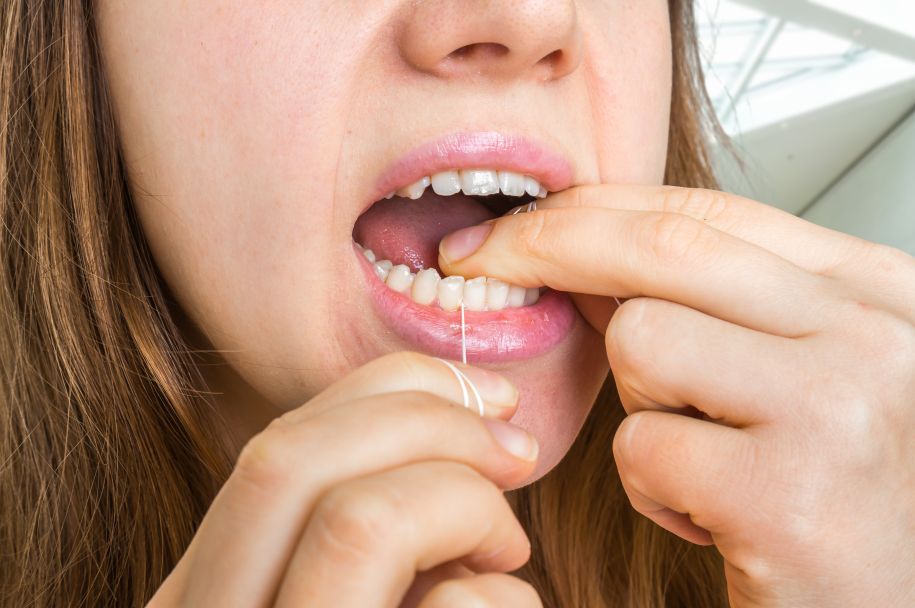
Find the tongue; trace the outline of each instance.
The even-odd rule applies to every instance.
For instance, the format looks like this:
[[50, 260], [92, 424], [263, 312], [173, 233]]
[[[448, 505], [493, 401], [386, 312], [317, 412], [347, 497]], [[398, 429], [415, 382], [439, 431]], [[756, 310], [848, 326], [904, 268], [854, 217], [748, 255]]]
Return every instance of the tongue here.
[[445, 197], [437, 195], [429, 189], [421, 198], [414, 200], [397, 197], [377, 202], [357, 220], [353, 233], [354, 239], [368, 249], [372, 249], [378, 260], [387, 259], [395, 264], [406, 264], [413, 272], [425, 268], [437, 268], [438, 246], [441, 239], [450, 232], [474, 225], [495, 217], [483, 204], [463, 194]]

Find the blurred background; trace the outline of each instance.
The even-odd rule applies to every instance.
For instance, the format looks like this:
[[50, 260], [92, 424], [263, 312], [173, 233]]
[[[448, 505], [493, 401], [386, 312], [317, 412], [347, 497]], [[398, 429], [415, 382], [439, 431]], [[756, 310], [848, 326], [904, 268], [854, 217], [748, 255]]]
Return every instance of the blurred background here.
[[899, 248], [915, 255], [915, 0], [695, 0], [708, 90], [721, 120], [746, 165], [742, 170], [720, 149], [717, 154], [717, 164], [726, 189], [781, 208], [820, 224]]

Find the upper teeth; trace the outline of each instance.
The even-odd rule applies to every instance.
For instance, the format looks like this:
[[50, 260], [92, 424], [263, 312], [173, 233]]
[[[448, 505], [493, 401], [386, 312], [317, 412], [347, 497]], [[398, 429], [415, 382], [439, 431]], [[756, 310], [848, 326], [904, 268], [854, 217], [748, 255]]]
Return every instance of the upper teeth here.
[[488, 169], [465, 169], [461, 170], [449, 170], [423, 177], [413, 183], [392, 192], [385, 197], [389, 199], [395, 195], [415, 200], [423, 195], [427, 187], [431, 185], [434, 192], [439, 195], [450, 196], [460, 191], [467, 195], [476, 196], [486, 196], [500, 193], [510, 196], [522, 196], [526, 194], [540, 198], [547, 197], [547, 190], [533, 177], [509, 171], [500, 171]]

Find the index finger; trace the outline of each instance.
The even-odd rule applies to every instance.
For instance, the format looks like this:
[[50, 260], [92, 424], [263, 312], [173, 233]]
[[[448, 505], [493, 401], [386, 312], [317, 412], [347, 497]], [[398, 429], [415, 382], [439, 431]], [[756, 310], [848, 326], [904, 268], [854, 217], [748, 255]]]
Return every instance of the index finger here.
[[769, 251], [680, 214], [591, 208], [562, 208], [506, 216], [449, 235], [441, 243], [439, 261], [443, 272], [468, 276], [489, 276], [527, 287], [544, 285], [561, 291], [628, 298], [646, 296], [677, 302], [721, 319], [761, 331], [785, 337], [800, 337], [816, 332], [826, 321], [823, 306], [836, 300], [833, 285], [825, 278], [808, 272]]
[[549, 196], [536, 202], [538, 209], [577, 207], [587, 207], [637, 211], [649, 211], [682, 214], [702, 222], [711, 227], [766, 249], [813, 273], [828, 275], [854, 256], [862, 243], [858, 238], [817, 225], [777, 208], [733, 194], [716, 190], [675, 187], [613, 184], [601, 184], [575, 187]]

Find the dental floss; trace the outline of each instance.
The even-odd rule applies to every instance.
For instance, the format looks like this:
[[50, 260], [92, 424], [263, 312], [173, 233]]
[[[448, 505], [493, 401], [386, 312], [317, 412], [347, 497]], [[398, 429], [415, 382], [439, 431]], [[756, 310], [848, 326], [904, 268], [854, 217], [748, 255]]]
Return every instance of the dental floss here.
[[[476, 402], [479, 415], [484, 417], [484, 406], [482, 398], [478, 390], [470, 378], [449, 361], [440, 358], [436, 358], [450, 370], [457, 380], [460, 386], [462, 394], [463, 405], [466, 409], [470, 409], [468, 387]], [[461, 358], [463, 364], [467, 365], [465, 308], [462, 300], [460, 307], [461, 319]], [[518, 214], [524, 209], [524, 212], [532, 212], [537, 210], [537, 204], [535, 199], [527, 205], [527, 208], [520, 207], [513, 212], [512, 215]], [[612, 297], [619, 307], [622, 305], [620, 301], [617, 297]]]
[[[467, 375], [450, 362], [440, 358], [435, 358], [449, 368], [449, 369], [458, 381], [461, 388], [464, 409], [470, 409], [469, 396], [472, 394], [476, 403], [477, 409], [480, 416], [484, 416], [485, 412], [484, 404], [481, 395], [475, 385]], [[466, 346], [466, 334], [465, 311], [464, 306], [462, 301], [461, 306], [461, 333], [462, 355], [462, 363], [467, 365]]]
[[480, 394], [475, 386], [471, 380], [462, 372], [461, 374], [466, 381], [470, 389], [473, 394], [477, 404], [478, 413], [482, 418], [484, 415], [484, 406], [482, 398]]
[[464, 404], [465, 409], [469, 409], [469, 396], [468, 391], [460, 370], [450, 362], [439, 358], [435, 358], [447, 367], [448, 367], [458, 381], [462, 392], [463, 406]]
[[482, 397], [472, 381], [460, 370], [452, 363], [443, 359], [435, 358], [448, 367], [458, 381], [462, 392], [463, 405], [466, 409], [470, 409], [468, 386], [476, 402], [478, 413], [482, 417], [485, 412]]

